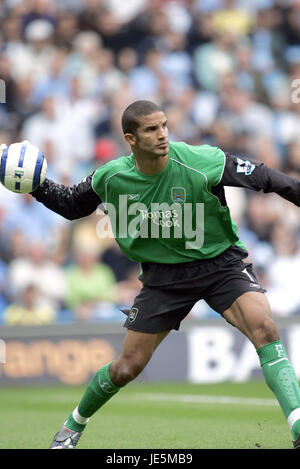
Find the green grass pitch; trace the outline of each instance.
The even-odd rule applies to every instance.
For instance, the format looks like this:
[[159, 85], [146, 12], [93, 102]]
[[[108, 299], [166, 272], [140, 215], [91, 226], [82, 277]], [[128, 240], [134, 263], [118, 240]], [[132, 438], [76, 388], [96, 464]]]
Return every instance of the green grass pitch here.
[[[292, 449], [291, 435], [286, 421], [281, 410], [274, 397], [263, 381], [258, 380], [245, 383], [226, 383], [210, 385], [199, 385], [183, 383], [132, 383], [123, 389], [92, 417], [78, 445], [79, 449], [244, 449]], [[0, 388], [0, 449], [48, 449], [53, 436], [70, 412], [77, 404], [85, 388], [83, 387], [47, 386], [38, 387]]]

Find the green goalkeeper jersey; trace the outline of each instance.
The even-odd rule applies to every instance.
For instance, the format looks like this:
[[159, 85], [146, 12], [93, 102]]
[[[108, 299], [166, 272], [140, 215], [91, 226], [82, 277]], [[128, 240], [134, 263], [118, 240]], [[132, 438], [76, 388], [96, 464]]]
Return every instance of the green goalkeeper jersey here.
[[207, 145], [193, 146], [180, 142], [172, 142], [170, 146], [168, 161], [164, 169], [158, 173], [146, 176], [137, 170], [133, 154], [113, 160], [96, 170], [93, 176], [92, 185], [94, 190], [99, 196], [109, 217], [114, 236], [123, 253], [133, 261], [161, 263], [180, 263], [200, 259], [213, 258], [232, 245], [237, 245], [247, 250], [238, 237], [236, 224], [232, 221], [228, 206], [222, 206], [218, 198], [211, 192], [211, 188], [220, 182], [225, 164], [225, 154], [218, 148]]

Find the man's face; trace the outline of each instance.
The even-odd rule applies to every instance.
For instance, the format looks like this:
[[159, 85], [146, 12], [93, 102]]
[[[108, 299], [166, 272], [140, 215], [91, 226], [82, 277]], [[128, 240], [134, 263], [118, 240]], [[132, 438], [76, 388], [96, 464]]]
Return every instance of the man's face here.
[[165, 114], [160, 111], [146, 116], [142, 116], [139, 120], [140, 124], [135, 134], [136, 135], [129, 134], [127, 135], [132, 135], [130, 145], [135, 149], [150, 156], [157, 157], [161, 157], [167, 155], [169, 151], [167, 120]]

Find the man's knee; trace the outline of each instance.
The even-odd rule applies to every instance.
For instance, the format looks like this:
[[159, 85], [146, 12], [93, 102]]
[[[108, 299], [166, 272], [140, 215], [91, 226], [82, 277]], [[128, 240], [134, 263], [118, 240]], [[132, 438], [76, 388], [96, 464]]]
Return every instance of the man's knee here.
[[114, 362], [113, 362], [110, 368], [110, 376], [114, 384], [119, 387], [123, 386], [133, 380], [142, 372], [149, 360], [144, 357], [140, 357], [128, 358], [120, 357]]
[[273, 319], [267, 316], [263, 317], [258, 321], [257, 325], [253, 333], [252, 341], [259, 347], [266, 344], [280, 339], [279, 334], [277, 326]]

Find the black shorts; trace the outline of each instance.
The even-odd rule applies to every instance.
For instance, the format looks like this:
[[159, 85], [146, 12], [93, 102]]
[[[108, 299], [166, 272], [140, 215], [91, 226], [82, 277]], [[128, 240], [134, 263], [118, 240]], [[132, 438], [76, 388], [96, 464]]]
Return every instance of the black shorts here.
[[246, 263], [243, 259], [247, 257], [247, 253], [239, 247], [232, 246], [213, 259], [199, 260], [178, 264], [162, 264], [148, 263], [142, 264], [142, 274], [140, 278], [144, 286], [136, 298], [131, 310], [125, 311], [128, 316], [124, 325], [127, 329], [148, 333], [156, 333], [173, 329], [178, 330], [181, 322], [191, 310], [196, 302], [202, 299], [214, 310], [222, 315], [240, 295], [248, 291], [265, 292], [266, 290], [261, 287], [250, 263]]

